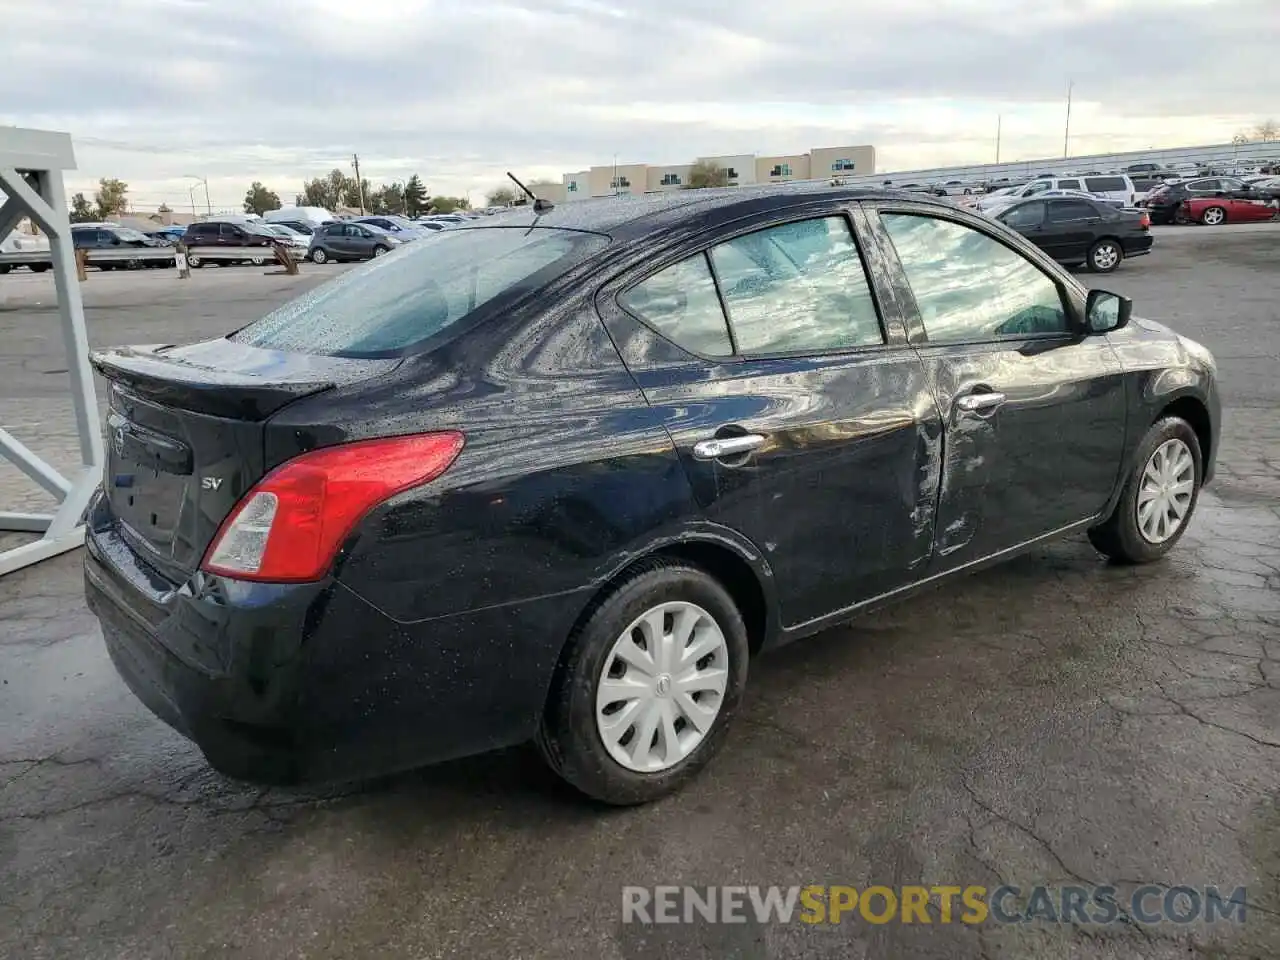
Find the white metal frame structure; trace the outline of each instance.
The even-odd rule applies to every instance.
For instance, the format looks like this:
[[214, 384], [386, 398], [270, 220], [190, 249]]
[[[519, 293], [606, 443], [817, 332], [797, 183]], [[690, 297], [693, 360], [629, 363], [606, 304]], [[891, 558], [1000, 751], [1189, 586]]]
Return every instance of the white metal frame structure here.
[[52, 514], [0, 512], [0, 530], [40, 534], [38, 539], [0, 553], [0, 576], [83, 545], [84, 537], [83, 515], [95, 488], [101, 479], [104, 459], [102, 433], [88, 352], [87, 333], [75, 262], [62, 172], [75, 169], [75, 158], [69, 134], [0, 126], [0, 193], [7, 197], [0, 207], [0, 237], [5, 237], [24, 216], [30, 217], [49, 237], [59, 314], [83, 466], [75, 477], [68, 479], [0, 426], [0, 453], [55, 498], [59, 505]]

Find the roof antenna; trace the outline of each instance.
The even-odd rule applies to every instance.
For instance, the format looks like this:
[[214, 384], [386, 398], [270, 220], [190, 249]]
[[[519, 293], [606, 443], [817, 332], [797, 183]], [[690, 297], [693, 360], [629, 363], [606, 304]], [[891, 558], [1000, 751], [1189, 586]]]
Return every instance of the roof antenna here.
[[554, 209], [554, 204], [550, 201], [536, 197], [533, 192], [510, 172], [508, 170], [507, 175], [533, 203], [533, 207], [535, 214], [541, 214]]

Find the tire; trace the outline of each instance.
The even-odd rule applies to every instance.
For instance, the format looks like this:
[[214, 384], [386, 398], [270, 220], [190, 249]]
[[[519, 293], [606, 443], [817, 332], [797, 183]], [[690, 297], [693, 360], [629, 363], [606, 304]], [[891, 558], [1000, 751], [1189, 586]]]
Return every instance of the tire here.
[[9, 273], [12, 269], [12, 265], [8, 264], [0, 264], [0, 275], [5, 275]]
[[1199, 219], [1202, 224], [1211, 226], [1225, 223], [1227, 219], [1227, 213], [1225, 208], [1217, 206], [1210, 206], [1203, 211]]
[[1087, 264], [1089, 270], [1098, 273], [1109, 273], [1117, 269], [1124, 257], [1123, 250], [1119, 242], [1112, 239], [1106, 238], [1095, 243], [1089, 252]]
[[329, 256], [323, 248], [316, 248], [311, 253], [311, 258], [314, 263], [319, 264], [324, 264], [329, 261]]
[[190, 268], [197, 269], [203, 267], [204, 261], [198, 256], [187, 254], [187, 263]]
[[[1148, 431], [1139, 447], [1132, 469], [1113, 512], [1102, 524], [1088, 531], [1089, 540], [1102, 553], [1116, 562], [1131, 564], [1147, 563], [1161, 558], [1175, 546], [1191, 521], [1198, 499], [1203, 477], [1202, 453], [1196, 433], [1187, 422], [1177, 417], [1166, 417], [1156, 422]], [[1190, 488], [1177, 526], [1162, 539], [1153, 539], [1141, 526], [1139, 512], [1144, 498], [1148, 467], [1159, 473], [1155, 458], [1161, 450], [1168, 459], [1170, 452], [1177, 452], [1180, 446], [1190, 457]], [[1162, 501], [1157, 497], [1154, 513], [1160, 509]], [[1173, 478], [1180, 482], [1183, 476]]]
[[[749, 655], [748, 635], [741, 615], [727, 591], [705, 571], [680, 561], [650, 560], [636, 566], [601, 599], [569, 639], [552, 684], [537, 741], [544, 758], [556, 773], [587, 796], [615, 806], [647, 803], [676, 791], [695, 776], [722, 746], [746, 684]], [[645, 624], [660, 623], [663, 636], [671, 636], [684, 618], [695, 618], [687, 643], [718, 644], [713, 651], [683, 667], [657, 665], [660, 674], [623, 660], [616, 649], [626, 643], [643, 658], [647, 650], [634, 640], [656, 635]], [[600, 684], [632, 675], [639, 679], [637, 706], [597, 702]], [[723, 692], [695, 690], [681, 699], [669, 670], [695, 673], [699, 682], [723, 669]], [[702, 702], [715, 711], [702, 731], [690, 720], [681, 700], [696, 707]], [[601, 726], [611, 715], [623, 718], [615, 727], [620, 733], [612, 746], [606, 745]], [[654, 733], [647, 750], [640, 750], [640, 727], [651, 719]], [[651, 649], [662, 650], [660, 639]], [[620, 756], [634, 761], [626, 766]]]
[[30, 270], [35, 273], [43, 273], [50, 269], [50, 265], [48, 264], [37, 263], [28, 265]]
[[259, 257], [252, 257], [249, 262], [254, 266], [261, 266], [265, 265], [267, 261], [265, 257]]
[[380, 257], [390, 252], [390, 248], [380, 245], [375, 247], [372, 254], [374, 258]]

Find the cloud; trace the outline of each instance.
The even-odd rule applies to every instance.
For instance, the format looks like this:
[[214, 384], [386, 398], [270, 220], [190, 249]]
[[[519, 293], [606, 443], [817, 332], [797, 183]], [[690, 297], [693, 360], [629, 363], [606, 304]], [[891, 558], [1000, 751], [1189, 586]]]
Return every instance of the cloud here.
[[1220, 141], [1275, 109], [1267, 87], [1278, 17], [1270, 0], [950, 0], [895, 0], [890, 4], [835, 4], [822, 0], [320, 0], [7, 0], [0, 122], [68, 130], [76, 137], [81, 185], [104, 175], [127, 179], [139, 206], [186, 203], [191, 174], [208, 177], [216, 206], [235, 206], [249, 180], [260, 179], [288, 198], [304, 179], [347, 164], [355, 151], [375, 182], [419, 173], [438, 192], [482, 191], [510, 168], [536, 178], [619, 159], [679, 163], [700, 154], [791, 153], [836, 143], [874, 143], [883, 169], [988, 159], [998, 113], [1004, 117], [1003, 158], [1050, 155], [1060, 150], [1064, 92], [1074, 80], [1073, 145], [1083, 151]]

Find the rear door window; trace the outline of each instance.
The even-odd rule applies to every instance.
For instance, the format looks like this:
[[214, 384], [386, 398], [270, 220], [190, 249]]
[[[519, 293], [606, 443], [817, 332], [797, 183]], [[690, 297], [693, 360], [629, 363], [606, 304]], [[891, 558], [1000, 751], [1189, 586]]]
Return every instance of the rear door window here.
[[712, 248], [710, 254], [739, 353], [766, 353], [817, 352], [884, 344], [885, 338], [863, 264], [844, 216], [794, 222], [748, 234]]
[[1067, 190], [1080, 190], [1080, 181], [1077, 179], [1064, 179], [1057, 182], [1058, 189]]
[[1050, 201], [1048, 205], [1048, 221], [1052, 223], [1084, 222], [1101, 219], [1093, 204], [1085, 200], [1062, 199]]
[[232, 339], [262, 347], [294, 352], [356, 357], [397, 357], [492, 302], [506, 297], [511, 302], [540, 289], [567, 270], [608, 246], [607, 236], [565, 229], [480, 227], [442, 231], [409, 246], [396, 257], [380, 257], [309, 292], [232, 335]]

